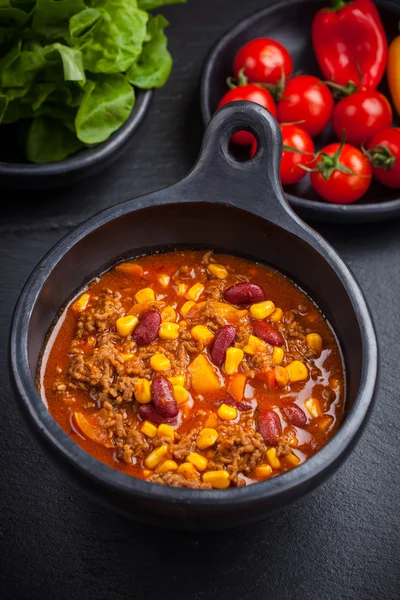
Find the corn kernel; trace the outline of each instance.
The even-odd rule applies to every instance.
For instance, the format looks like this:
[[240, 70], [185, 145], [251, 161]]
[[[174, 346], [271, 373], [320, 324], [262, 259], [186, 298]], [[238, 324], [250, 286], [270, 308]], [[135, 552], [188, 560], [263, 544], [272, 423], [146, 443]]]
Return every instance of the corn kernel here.
[[173, 471], [175, 471], [179, 468], [176, 462], [172, 460], [166, 460], [158, 466], [157, 471], [157, 473], [162, 474]]
[[187, 285], [182, 283], [179, 283], [177, 287], [177, 295], [180, 296], [184, 296], [184, 293], [185, 295], [187, 289]]
[[174, 384], [173, 389], [174, 398], [178, 405], [184, 404], [188, 400], [189, 396], [188, 392], [187, 391], [183, 386], [179, 385], [175, 385]]
[[209, 344], [213, 339], [214, 338], [214, 334], [205, 326], [201, 325], [196, 325], [198, 326], [193, 327], [190, 332], [193, 338], [197, 341], [202, 340], [204, 344], [205, 345]]
[[186, 320], [182, 320], [179, 322], [180, 330], [182, 331], [186, 331], [186, 330], [188, 326], [188, 324]]
[[283, 310], [280, 308], [276, 308], [274, 312], [270, 315], [270, 318], [271, 322], [276, 323], [282, 320], [283, 316]]
[[156, 437], [157, 433], [157, 428], [155, 425], [148, 421], [144, 421], [144, 422], [141, 427], [140, 431], [145, 435], [148, 437], [152, 438]]
[[190, 479], [196, 476], [196, 470], [193, 464], [189, 462], [184, 462], [186, 463], [183, 463], [178, 467], [177, 472], [183, 475], [187, 478]]
[[187, 301], [181, 306], [180, 311], [183, 316], [187, 316], [186, 315], [191, 309], [195, 304], [195, 302], [193, 301]]
[[282, 460], [286, 466], [293, 467], [298, 466], [296, 465], [300, 464], [300, 458], [293, 453], [289, 453], [289, 454], [285, 456]]
[[298, 446], [298, 441], [296, 437], [290, 437], [288, 441], [288, 445], [291, 447], [295, 447], [294, 448]]
[[170, 280], [170, 276], [166, 275], [167, 274], [162, 274], [158, 279], [159, 283], [164, 287], [167, 287], [169, 284]]
[[264, 464], [259, 466], [255, 469], [255, 473], [256, 478], [263, 479], [267, 478], [268, 477], [272, 474], [272, 470], [271, 466], [267, 464]]
[[135, 299], [137, 303], [143, 303], [150, 302], [155, 300], [155, 295], [154, 291], [150, 288], [144, 288], [140, 290], [135, 294]]
[[324, 415], [320, 417], [319, 417], [317, 421], [317, 425], [320, 430], [324, 433], [329, 429], [332, 424], [334, 420], [333, 416], [329, 415]]
[[144, 469], [143, 472], [143, 476], [146, 478], [150, 477], [154, 472], [152, 470], [148, 469]]
[[275, 306], [273, 302], [268, 300], [269, 301], [265, 301], [253, 304], [250, 307], [250, 312], [254, 319], [262, 320], [270, 316], [275, 310]]
[[165, 321], [163, 321], [160, 326], [158, 334], [161, 339], [166, 340], [176, 340], [179, 336], [179, 324]]
[[284, 367], [277, 366], [274, 370], [276, 381], [278, 386], [280, 387], [284, 387], [288, 384], [289, 380], [289, 374], [286, 368]]
[[261, 352], [266, 349], [266, 344], [259, 338], [255, 336], [251, 335], [249, 337], [248, 344], [243, 347], [243, 351], [247, 354], [251, 355], [255, 355], [257, 352]]
[[301, 361], [295, 360], [288, 364], [286, 368], [289, 374], [289, 379], [291, 383], [301, 381], [307, 380], [309, 375], [307, 367]]
[[213, 275], [219, 279], [224, 279], [228, 276], [228, 272], [224, 266], [220, 264], [212, 263], [207, 266], [208, 271]]
[[185, 383], [185, 379], [184, 375], [176, 375], [178, 376], [169, 377], [168, 379], [173, 386], [178, 385], [183, 387]]
[[161, 353], [153, 355], [150, 359], [150, 365], [153, 370], [158, 371], [162, 371], [167, 370], [171, 368], [171, 364], [170, 361], [165, 354]]
[[278, 365], [283, 362], [284, 356], [284, 351], [281, 347], [275, 346], [273, 350], [272, 357], [272, 362], [274, 365]]
[[215, 443], [218, 438], [218, 433], [215, 429], [211, 428], [204, 428], [200, 433], [197, 439], [197, 447], [202, 450], [207, 448], [211, 446]]
[[218, 418], [216, 414], [214, 413], [210, 413], [207, 418], [204, 424], [206, 428], [213, 428], [217, 426], [218, 424]]
[[304, 403], [304, 404], [312, 418], [316, 418], [320, 416], [321, 416], [322, 412], [320, 403], [318, 399], [319, 398], [309, 397]]
[[209, 471], [203, 474], [202, 478], [203, 482], [211, 485], [215, 489], [224, 489], [228, 488], [230, 484], [229, 473], [223, 470], [216, 471]]
[[208, 462], [206, 458], [200, 454], [196, 452], [191, 452], [186, 458], [186, 460], [194, 465], [198, 471], [204, 471], [206, 467]]
[[129, 315], [122, 317], [118, 318], [116, 322], [116, 328], [118, 333], [121, 337], [125, 337], [129, 335], [135, 328], [138, 323], [138, 318], [133, 315]]
[[167, 424], [160, 424], [157, 430], [157, 434], [159, 438], [168, 437], [173, 443], [175, 436], [175, 432], [172, 426], [171, 426]]
[[140, 265], [133, 263], [125, 262], [127, 263], [122, 263], [115, 266], [115, 270], [124, 274], [136, 276], [141, 276], [143, 273], [143, 269]]
[[306, 336], [306, 342], [309, 348], [313, 349], [313, 350], [319, 354], [321, 353], [322, 349], [322, 338], [319, 334], [315, 333], [311, 333]]
[[146, 404], [151, 402], [151, 385], [150, 381], [144, 378], [139, 378], [134, 385], [134, 394], [135, 398], [138, 402], [142, 404]]
[[281, 464], [276, 454], [276, 447], [272, 447], [268, 449], [266, 453], [268, 461], [270, 465], [273, 469], [280, 469]]
[[232, 420], [236, 419], [237, 415], [237, 410], [236, 408], [223, 403], [218, 409], [217, 413], [220, 418], [224, 420]]
[[87, 307], [90, 299], [90, 294], [88, 293], [83, 293], [72, 305], [72, 310], [79, 313], [84, 311]]
[[168, 444], [163, 444], [157, 448], [150, 453], [146, 458], [144, 462], [147, 469], [154, 469], [162, 462], [167, 459], [169, 455], [168, 448]]
[[175, 322], [176, 320], [176, 313], [175, 309], [171, 306], [167, 306], [161, 310], [161, 317], [162, 321], [171, 322]]
[[243, 360], [244, 354], [243, 350], [236, 348], [231, 347], [226, 350], [224, 369], [227, 374], [231, 375], [238, 371], [237, 370], [242, 360]]
[[204, 285], [198, 282], [198, 283], [194, 284], [186, 293], [186, 297], [188, 300], [197, 301], [200, 297], [204, 290]]

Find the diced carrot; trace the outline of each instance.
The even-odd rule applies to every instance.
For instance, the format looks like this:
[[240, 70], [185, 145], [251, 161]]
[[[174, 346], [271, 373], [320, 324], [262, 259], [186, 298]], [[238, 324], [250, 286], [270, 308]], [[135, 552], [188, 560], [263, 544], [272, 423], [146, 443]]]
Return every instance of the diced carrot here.
[[125, 262], [127, 263], [123, 263], [116, 265], [115, 270], [118, 272], [128, 275], [130, 275], [138, 277], [142, 275], [143, 273], [143, 268], [139, 265], [135, 263]]
[[188, 371], [192, 378], [192, 387], [196, 392], [201, 394], [219, 390], [221, 387], [221, 383], [212, 366], [204, 354], [199, 354], [188, 367]]
[[271, 391], [275, 390], [277, 387], [277, 382], [274, 370], [270, 369], [266, 371], [263, 374], [268, 390]]
[[245, 387], [247, 378], [245, 374], [240, 374], [240, 373], [233, 376], [230, 380], [228, 388], [229, 393], [233, 396], [233, 398], [239, 402], [243, 399], [244, 395]]
[[107, 448], [113, 447], [113, 445], [106, 435], [105, 431], [91, 425], [87, 419], [82, 413], [78, 412], [74, 412], [72, 417], [73, 423], [81, 434], [86, 438]]

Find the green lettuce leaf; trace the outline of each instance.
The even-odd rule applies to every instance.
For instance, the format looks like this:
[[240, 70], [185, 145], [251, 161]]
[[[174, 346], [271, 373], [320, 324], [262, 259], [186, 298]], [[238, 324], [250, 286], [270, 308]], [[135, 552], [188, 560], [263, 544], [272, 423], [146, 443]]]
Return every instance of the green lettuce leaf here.
[[60, 161], [79, 150], [83, 145], [81, 141], [77, 139], [76, 135], [72, 132], [60, 121], [54, 120], [48, 117], [41, 116], [33, 119], [32, 123], [29, 129], [26, 144], [26, 153], [28, 160], [37, 163], [46, 163]]
[[82, 55], [80, 51], [57, 42], [43, 47], [37, 46], [36, 49], [20, 51], [20, 47], [14, 47], [4, 59], [4, 65], [0, 64], [0, 71], [1, 75], [0, 82], [1, 86], [6, 87], [23, 87], [32, 83], [35, 76], [43, 69], [55, 66], [59, 69], [63, 79], [67, 81], [78, 81], [84, 83], [86, 79], [82, 61]]
[[69, 33], [71, 37], [79, 37], [84, 34], [88, 32], [101, 17], [101, 12], [94, 8], [87, 8], [72, 16], [69, 21]]
[[164, 28], [170, 23], [161, 15], [157, 15], [149, 20], [147, 28], [148, 41], [144, 44], [142, 52], [137, 62], [132, 65], [127, 73], [127, 78], [130, 83], [142, 89], [158, 88], [163, 86], [169, 77], [173, 63], [172, 58], [167, 48], [167, 38], [164, 33]]
[[138, 6], [143, 10], [149, 11], [164, 5], [183, 3], [186, 3], [186, 0], [138, 0]]
[[108, 75], [100, 75], [86, 83], [84, 95], [76, 116], [75, 123], [78, 138], [86, 144], [96, 144], [104, 141], [125, 122], [131, 113], [135, 101], [134, 90], [122, 74], [110, 74]]
[[132, 0], [114, 0], [110, 2], [106, 0], [92, 0], [91, 5], [102, 13], [100, 18], [88, 32], [77, 39], [72, 37], [71, 44], [82, 51], [84, 68], [93, 73], [124, 73], [140, 55], [146, 35], [147, 13], [136, 8]]
[[68, 34], [69, 20], [73, 16], [86, 8], [85, 4], [83, 0], [36, 0], [36, 5], [32, 22], [32, 29], [36, 32], [50, 40]]

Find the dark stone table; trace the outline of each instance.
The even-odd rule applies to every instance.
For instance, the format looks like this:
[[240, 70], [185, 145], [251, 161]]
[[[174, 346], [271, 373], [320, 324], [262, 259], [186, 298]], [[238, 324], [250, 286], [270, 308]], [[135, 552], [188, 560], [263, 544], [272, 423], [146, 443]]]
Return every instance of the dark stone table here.
[[400, 518], [399, 369], [400, 307], [400, 220], [375, 225], [347, 226], [326, 225], [317, 227], [352, 267], [366, 295], [377, 325], [382, 357], [382, 373], [379, 397], [370, 424], [355, 452], [338, 473], [315, 493], [268, 521], [248, 528], [216, 533], [186, 534], [151, 530], [131, 523], [90, 501], [59, 476], [30, 439], [19, 416], [9, 382], [7, 338], [12, 311], [24, 281], [44, 253], [77, 223], [103, 208], [175, 182], [190, 168], [198, 152], [202, 131], [198, 99], [199, 72], [209, 48], [225, 30], [246, 15], [266, 4], [261, 0], [191, 0], [187, 6], [173, 6], [163, 11], [170, 20], [170, 47], [175, 58], [174, 72], [167, 86], [156, 94], [151, 110], [137, 135], [131, 140], [121, 161], [100, 175], [75, 187], [43, 194], [2, 192], [0, 232], [1, 250], [0, 323], [2, 338], [0, 355], [0, 597], [6, 599], [48, 600], [81, 599], [194, 599], [293, 600], [350, 599], [393, 600], [400, 597], [399, 522]]

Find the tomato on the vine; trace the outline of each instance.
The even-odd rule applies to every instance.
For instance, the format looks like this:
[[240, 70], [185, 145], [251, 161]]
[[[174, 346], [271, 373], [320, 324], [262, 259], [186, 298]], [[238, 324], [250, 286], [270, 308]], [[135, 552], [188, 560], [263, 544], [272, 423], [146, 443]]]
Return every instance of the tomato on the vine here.
[[295, 77], [288, 81], [283, 92], [282, 97], [277, 106], [278, 117], [279, 123], [298, 123], [308, 133], [313, 137], [319, 135], [329, 123], [334, 105], [333, 96], [327, 85], [322, 82], [319, 78], [309, 75], [301, 75]]
[[367, 155], [372, 165], [374, 177], [384, 185], [390, 188], [400, 188], [400, 128], [388, 128], [375, 135], [370, 141], [368, 148]]
[[360, 146], [369, 142], [372, 137], [380, 131], [389, 127], [392, 122], [392, 110], [389, 102], [385, 96], [376, 90], [362, 88], [339, 101], [334, 108], [332, 122], [334, 131], [339, 139], [342, 139], [345, 132], [347, 142], [356, 146]]
[[371, 183], [372, 177], [372, 168], [367, 157], [358, 149], [353, 146], [343, 143], [333, 143], [323, 148], [316, 156], [316, 168], [311, 172], [310, 177], [312, 186], [320, 196], [329, 202], [337, 204], [349, 204], [354, 202], [366, 193]]
[[[218, 105], [219, 108], [231, 102], [238, 101], [251, 101], [264, 107], [276, 118], [277, 114], [275, 102], [270, 92], [263, 87], [252, 84], [248, 84], [244, 85], [240, 85], [231, 89], [223, 96]], [[251, 145], [255, 137], [249, 132], [243, 131], [239, 131], [231, 137], [233, 142], [243, 146]]]
[[275, 84], [283, 78], [288, 79], [292, 72], [293, 65], [291, 56], [285, 47], [277, 41], [267, 38], [259, 38], [250, 41], [239, 50], [234, 59], [233, 66], [233, 71], [236, 78], [238, 78], [241, 71], [245, 75], [250, 83], [266, 83]]
[[[314, 164], [314, 155], [315, 149], [314, 144], [309, 134], [298, 126], [294, 125], [281, 125], [282, 139], [283, 146], [282, 155], [280, 166], [280, 176], [282, 185], [291, 185], [296, 183], [303, 179], [308, 172], [299, 165], [301, 165], [311, 168]], [[251, 157], [256, 153], [257, 145], [256, 140], [254, 140], [251, 149]]]

